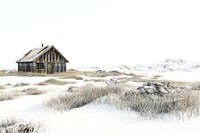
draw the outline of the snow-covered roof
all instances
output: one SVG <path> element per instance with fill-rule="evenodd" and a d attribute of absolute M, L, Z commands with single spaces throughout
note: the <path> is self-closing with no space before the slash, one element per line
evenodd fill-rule
<path fill-rule="evenodd" d="M 27 53 L 23 56 L 25 57 L 23 57 L 17 61 L 17 63 L 22 62 L 33 62 L 34 61 L 45 53 L 52 48 L 53 48 L 64 58 L 67 63 L 68 63 L 68 61 L 56 48 L 52 45 L 47 45 L 49 46 L 39 48 L 35 48 L 31 50 Z"/>

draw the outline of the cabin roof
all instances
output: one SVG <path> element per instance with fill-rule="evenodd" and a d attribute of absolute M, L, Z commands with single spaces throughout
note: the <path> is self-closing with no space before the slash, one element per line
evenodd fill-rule
<path fill-rule="evenodd" d="M 16 63 L 25 62 L 33 62 L 45 53 L 52 48 L 53 48 L 57 51 L 60 56 L 62 56 L 67 63 L 69 62 L 56 48 L 52 45 L 47 45 L 49 46 L 39 48 L 35 48 L 26 53 L 23 57 L 16 62 Z"/>

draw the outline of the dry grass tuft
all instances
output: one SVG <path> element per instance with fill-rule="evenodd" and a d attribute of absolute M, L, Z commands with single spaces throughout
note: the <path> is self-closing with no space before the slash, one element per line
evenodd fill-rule
<path fill-rule="evenodd" d="M 65 81 L 61 81 L 54 79 L 50 79 L 45 81 L 44 81 L 37 84 L 38 85 L 47 85 L 51 84 L 56 85 L 65 85 L 69 83 Z"/>
<path fill-rule="evenodd" d="M 120 96 L 121 102 L 117 105 L 121 108 L 125 108 L 130 109 L 136 112 L 138 112 L 143 116 L 150 116 L 151 118 L 155 118 L 160 115 L 166 114 L 170 114 L 173 116 L 180 118 L 186 116 L 189 118 L 195 116 L 199 116 L 200 110 L 200 97 L 199 92 L 197 92 L 185 90 L 185 91 L 178 92 L 173 94 L 172 93 L 164 95 L 165 96 L 160 96 L 144 94 L 129 94 L 125 96 L 123 95 Z"/>
<path fill-rule="evenodd" d="M 196 86 L 191 87 L 193 88 L 191 89 L 196 90 L 200 91 L 200 85 Z"/>
<path fill-rule="evenodd" d="M 45 131 L 43 124 L 41 122 L 35 121 L 33 122 L 32 120 L 31 122 L 26 120 L 23 120 L 19 118 L 15 117 L 9 117 L 11 118 L 1 119 L 0 122 L 0 133 L 2 129 L 3 130 L 2 133 L 4 133 L 5 130 L 5 133 L 32 133 L 30 132 L 39 133 L 44 133 Z M 26 128 L 22 129 L 25 131 L 14 131 L 12 130 L 17 130 L 13 128 L 17 128 L 18 123 L 19 124 L 24 125 L 27 125 Z M 34 131 L 31 131 L 32 130 Z"/>
<path fill-rule="evenodd" d="M 5 128 L 11 126 L 12 126 L 18 123 L 18 119 L 16 117 L 12 117 L 8 119 L 4 119 L 0 121 L 0 128 Z"/>
<path fill-rule="evenodd" d="M 109 94 L 114 93 L 120 93 L 118 92 L 122 90 L 117 87 L 118 86 L 109 86 L 101 88 L 102 87 L 96 87 L 90 84 L 88 85 L 84 85 L 86 86 L 81 87 L 77 93 L 68 93 L 64 94 L 51 98 L 43 104 L 46 106 L 52 108 L 56 110 L 69 110 L 75 108 L 81 107 L 94 101 Z"/>
<path fill-rule="evenodd" d="M 13 86 L 14 87 L 18 87 L 31 85 L 28 83 L 18 83 Z"/>
<path fill-rule="evenodd" d="M 80 76 L 74 75 L 67 75 L 60 77 L 63 79 L 71 79 L 82 80 L 84 79 Z"/>
<path fill-rule="evenodd" d="M 86 79 L 83 81 L 88 82 L 105 82 L 107 80 L 103 79 L 99 79 L 101 78 L 97 79 Z"/>
<path fill-rule="evenodd" d="M 3 89 L 5 89 L 5 87 L 0 85 L 0 90 Z"/>
<path fill-rule="evenodd" d="M 22 92 L 28 95 L 38 95 L 42 94 L 47 93 L 47 91 L 36 89 L 38 88 L 27 88 L 29 89 L 22 90 Z"/>
<path fill-rule="evenodd" d="M 56 96 L 49 99 L 43 105 L 52 108 L 56 110 L 69 110 L 75 108 L 81 107 L 92 102 L 97 101 L 98 104 L 104 103 L 114 106 L 119 109 L 124 109 L 131 110 L 138 113 L 142 116 L 146 117 L 155 118 L 161 117 L 163 115 L 169 115 L 180 119 L 186 116 L 189 118 L 200 115 L 200 92 L 191 90 L 183 90 L 179 92 L 166 94 L 162 96 L 160 96 L 153 94 L 145 94 L 137 93 L 139 94 L 124 93 L 124 90 L 132 86 L 128 84 L 121 84 L 110 86 L 100 87 L 96 87 L 90 84 L 85 86 L 81 87 L 78 92 L 74 93 L 67 93 Z"/>
<path fill-rule="evenodd" d="M 8 93 L 4 92 L 0 92 L 0 101 L 2 101 L 11 100 L 16 98 L 22 95 L 21 94 L 21 93 L 17 91 L 12 91 L 14 92 L 6 92 Z"/>
<path fill-rule="evenodd" d="M 83 80 L 83 79 L 84 78 L 80 77 L 84 75 L 84 72 L 72 69 L 71 69 L 69 70 L 68 70 L 64 73 L 59 74 L 59 78 L 60 77 L 64 79 L 70 79 Z"/>

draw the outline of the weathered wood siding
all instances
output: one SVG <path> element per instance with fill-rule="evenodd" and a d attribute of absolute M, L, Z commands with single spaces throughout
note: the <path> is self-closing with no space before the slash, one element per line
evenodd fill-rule
<path fill-rule="evenodd" d="M 34 62 L 18 63 L 18 71 L 30 72 L 43 73 L 53 73 L 62 72 L 66 71 L 66 64 L 67 64 L 64 58 L 53 48 L 49 50 L 48 51 L 38 58 Z"/>

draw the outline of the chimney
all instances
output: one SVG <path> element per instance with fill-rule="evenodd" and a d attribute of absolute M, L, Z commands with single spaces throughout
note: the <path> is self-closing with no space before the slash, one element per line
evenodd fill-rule
<path fill-rule="evenodd" d="M 43 43 L 42 46 L 43 48 Z"/>

